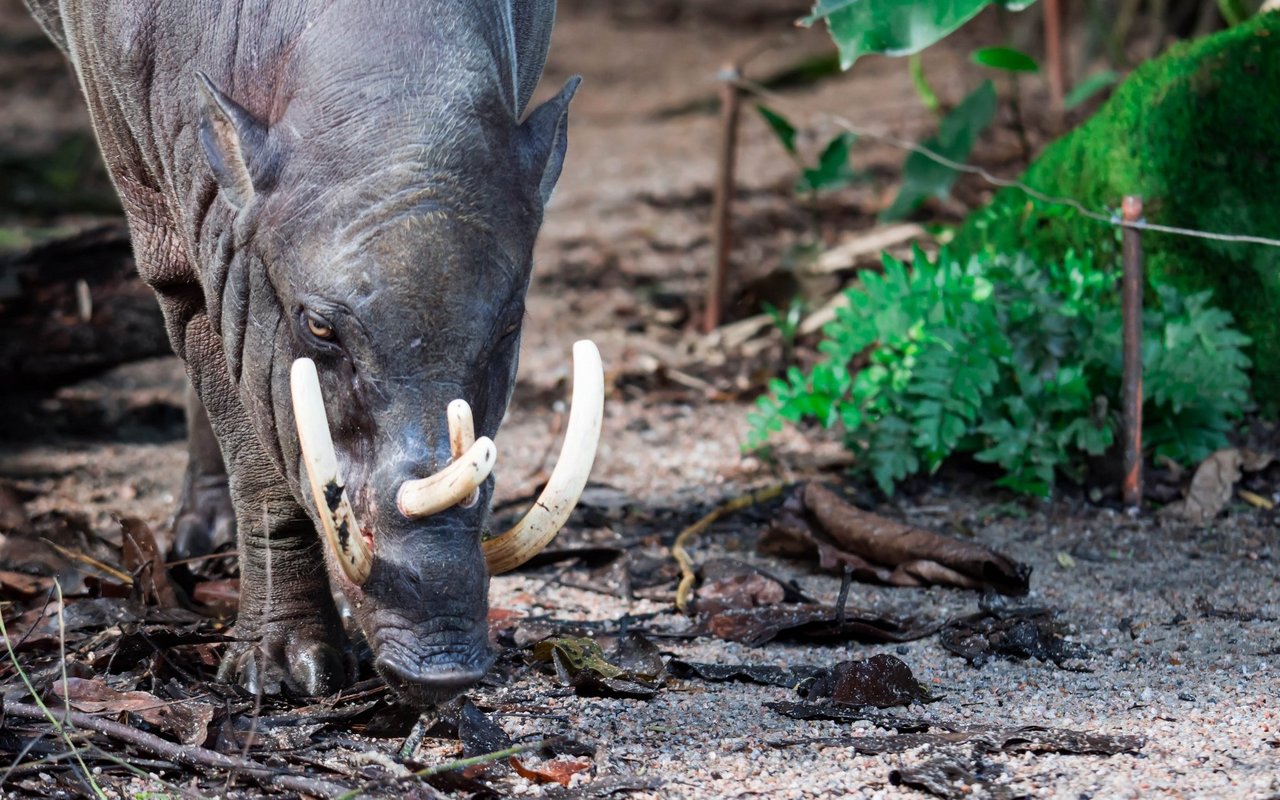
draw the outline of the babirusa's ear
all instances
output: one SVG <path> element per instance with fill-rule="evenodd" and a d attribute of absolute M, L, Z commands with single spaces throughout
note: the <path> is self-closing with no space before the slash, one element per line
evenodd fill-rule
<path fill-rule="evenodd" d="M 226 201 L 236 209 L 244 207 L 260 189 L 268 155 L 268 129 L 251 114 L 220 91 L 203 72 L 197 72 L 198 82 L 203 106 L 199 129 L 199 137 L 212 171 Z"/>
<path fill-rule="evenodd" d="M 530 178 L 537 183 L 543 206 L 547 203 L 561 172 L 567 145 L 568 107 L 581 81 L 579 76 L 571 77 L 558 94 L 534 110 L 521 125 L 524 143 L 524 152 L 526 167 Z"/>

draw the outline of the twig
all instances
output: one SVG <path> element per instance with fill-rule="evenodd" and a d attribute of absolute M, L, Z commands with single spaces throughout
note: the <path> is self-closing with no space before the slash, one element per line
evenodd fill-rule
<path fill-rule="evenodd" d="M 81 768 L 88 783 L 100 798 L 105 798 L 105 794 L 93 778 L 82 758 L 81 750 L 72 740 L 64 724 L 71 715 L 67 687 L 66 663 L 64 603 L 60 582 L 55 580 L 45 604 L 46 609 L 55 590 L 59 601 L 58 616 L 59 622 L 61 666 L 66 707 L 63 722 L 59 721 L 49 710 L 40 697 L 29 677 L 17 659 L 14 645 L 0 615 L 0 635 L 3 639 L 11 662 L 36 704 L 35 708 L 40 711 L 56 732 L 70 748 L 68 753 L 57 755 L 55 759 L 74 758 Z M 97 748 L 91 748 L 96 751 L 95 755 L 120 767 L 143 779 L 158 780 L 130 762 Z M 42 732 L 29 743 L 0 778 L 0 787 L 4 784 L 8 777 L 44 733 Z M 4 706 L 5 711 L 12 711 L 14 705 L 10 703 Z M 168 789 L 175 789 L 169 784 L 162 780 L 158 781 Z M 34 624 L 21 641 L 35 628 Z"/>
<path fill-rule="evenodd" d="M 2 637 L 11 662 L 36 705 L 33 709 L 37 712 L 36 719 L 45 718 L 51 723 L 75 756 L 85 779 L 100 799 L 106 800 L 106 795 L 96 783 L 65 728 L 43 702 L 26 672 L 18 661 L 13 645 L 3 621 L 3 615 L 0 615 L 0 637 Z M 54 584 L 57 590 L 60 605 L 59 607 L 60 633 L 63 629 L 61 612 L 62 595 L 59 581 L 55 580 Z M 7 713 L 12 713 L 15 706 L 11 702 L 4 705 Z M 65 643 L 61 654 L 65 679 Z M 68 707 L 64 721 L 73 714 Z"/>
<path fill-rule="evenodd" d="M 440 715 L 437 709 L 433 707 L 421 713 L 410 732 L 403 742 L 399 752 L 400 760 L 407 760 L 413 756 L 425 738 L 427 733 L 440 719 Z"/>
<path fill-rule="evenodd" d="M 182 745 L 111 720 L 103 719 L 86 713 L 71 711 L 67 720 L 76 727 L 100 733 L 118 741 L 138 747 L 164 759 L 189 766 L 235 770 L 251 778 L 261 786 L 281 789 L 324 797 L 334 797 L 348 791 L 347 787 L 340 784 L 277 771 L 250 760 L 226 755 L 202 747 Z M 37 720 L 48 718 L 47 709 L 22 703 L 6 703 L 5 712 L 14 717 Z"/>
<path fill-rule="evenodd" d="M 46 538 L 42 538 L 42 541 L 64 557 L 74 562 L 89 566 L 129 587 L 133 585 L 133 576 L 126 572 L 86 554 L 60 545 Z"/>
<path fill-rule="evenodd" d="M 671 548 L 672 555 L 679 565 L 681 572 L 681 578 L 676 591 L 676 606 L 681 613 L 686 613 L 691 596 L 695 576 L 692 561 L 686 549 L 690 541 L 722 517 L 753 505 L 769 501 L 781 495 L 785 487 L 781 485 L 777 485 L 731 499 L 725 502 L 682 531 L 676 538 Z"/>
<path fill-rule="evenodd" d="M 447 762 L 418 770 L 406 777 L 428 778 L 442 773 L 466 769 L 472 767 L 490 763 L 515 756 L 527 752 L 540 749 L 557 742 L 562 738 L 557 736 L 507 748 L 502 750 Z M 340 796 L 335 800 L 353 800 L 365 792 L 370 784 L 358 789 L 351 790 Z"/>

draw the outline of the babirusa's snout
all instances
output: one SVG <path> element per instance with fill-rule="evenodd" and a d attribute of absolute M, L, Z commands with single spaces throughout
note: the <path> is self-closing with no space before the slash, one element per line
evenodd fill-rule
<path fill-rule="evenodd" d="M 547 483 L 532 509 L 508 531 L 482 543 L 490 574 L 497 574 L 514 569 L 547 546 L 567 520 L 584 489 L 594 461 L 603 420 L 604 376 L 599 350 L 590 340 L 580 340 L 574 344 L 574 370 L 572 403 L 564 440 L 558 460 Z"/>
<path fill-rule="evenodd" d="M 372 555 L 355 516 L 339 471 L 315 364 L 310 358 L 300 358 L 294 362 L 291 372 L 291 390 L 294 413 L 304 464 L 322 529 L 345 574 L 357 585 L 364 584 L 372 565 Z"/>

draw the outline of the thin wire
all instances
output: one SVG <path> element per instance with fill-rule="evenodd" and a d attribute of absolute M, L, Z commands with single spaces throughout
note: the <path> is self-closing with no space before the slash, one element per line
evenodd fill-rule
<path fill-rule="evenodd" d="M 853 134 L 925 156 L 935 162 L 958 172 L 975 175 L 997 187 L 1018 189 L 1034 199 L 1049 204 L 1070 207 L 1083 216 L 1116 227 L 1172 234 L 1223 242 L 1255 244 L 1280 248 L 1280 239 L 1244 234 L 1227 234 L 1153 223 L 1141 219 L 1131 222 L 1123 220 L 1118 213 L 1107 214 L 1090 209 L 1074 198 L 1049 195 L 1019 181 L 995 175 L 980 167 L 955 161 L 918 143 L 859 127 L 845 117 L 827 112 L 818 112 L 814 117 L 824 119 Z M 739 77 L 734 83 L 738 88 L 783 107 L 792 105 L 788 99 L 762 85 Z"/>

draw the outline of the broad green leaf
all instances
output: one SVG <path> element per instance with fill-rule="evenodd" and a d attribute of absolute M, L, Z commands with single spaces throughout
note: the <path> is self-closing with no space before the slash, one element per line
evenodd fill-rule
<path fill-rule="evenodd" d="M 989 125 L 995 113 L 997 98 L 993 83 L 987 80 L 942 121 L 938 134 L 921 143 L 923 147 L 953 162 L 964 163 L 981 132 Z M 907 216 L 929 197 L 945 198 L 958 175 L 954 169 L 921 152 L 911 152 L 903 166 L 903 184 L 892 206 L 880 215 L 883 221 L 899 220 Z"/>
<path fill-rule="evenodd" d="M 797 152 L 795 143 L 797 131 L 787 118 L 762 104 L 757 104 L 757 109 L 787 152 L 794 156 Z"/>
<path fill-rule="evenodd" d="M 1034 59 L 1024 53 L 1014 49 L 1003 47 L 987 47 L 975 51 L 970 55 L 973 62 L 980 65 L 1012 72 L 1034 73 L 1038 71 L 1038 66 Z"/>
<path fill-rule="evenodd" d="M 849 164 L 849 155 L 850 149 L 856 138 L 853 134 L 846 132 L 837 135 L 830 141 L 820 156 L 818 164 L 815 168 L 805 168 L 798 183 L 797 190 L 803 192 L 829 191 L 841 188 L 850 184 L 856 176 Z"/>
<path fill-rule="evenodd" d="M 1116 83 L 1119 77 L 1115 71 L 1105 70 L 1087 78 L 1071 90 L 1064 99 L 1064 107 L 1069 110 L 1079 106 L 1095 94 Z"/>
<path fill-rule="evenodd" d="M 848 70 L 861 55 L 876 53 L 899 56 L 918 52 L 951 33 L 993 2 L 993 0 L 817 0 L 810 15 L 801 21 L 806 26 L 825 19 L 830 35 L 839 48 L 842 68 Z M 1001 2 L 1005 7 L 1017 10 L 1027 6 L 1031 2 Z"/>

